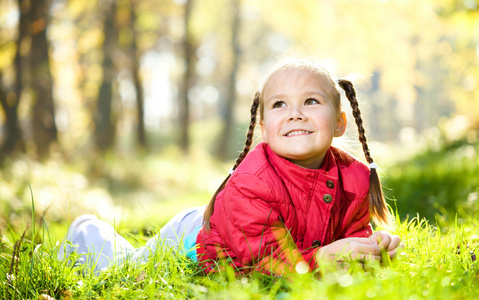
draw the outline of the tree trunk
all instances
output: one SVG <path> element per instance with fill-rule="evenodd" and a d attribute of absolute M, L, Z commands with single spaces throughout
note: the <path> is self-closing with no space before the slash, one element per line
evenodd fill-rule
<path fill-rule="evenodd" d="M 241 24 L 240 13 L 241 5 L 240 0 L 231 0 L 232 8 L 231 6 L 232 15 L 231 34 L 232 58 L 231 72 L 230 73 L 228 87 L 228 93 L 226 101 L 224 119 L 225 124 L 218 148 L 218 155 L 221 159 L 226 160 L 230 152 L 231 131 L 234 123 L 233 114 L 236 102 L 237 101 L 236 88 L 237 75 L 239 62 L 241 52 L 239 38 L 239 32 Z"/>
<path fill-rule="evenodd" d="M 137 108 L 137 139 L 139 147 L 145 150 L 147 149 L 147 141 L 144 123 L 144 96 L 141 76 L 140 75 L 140 55 L 137 44 L 137 31 L 135 27 L 136 19 L 135 0 L 130 3 L 131 20 L 132 32 L 133 37 L 132 38 L 131 50 L 132 54 L 132 74 L 136 92 Z"/>
<path fill-rule="evenodd" d="M 183 45 L 186 67 L 183 80 L 183 85 L 181 91 L 180 102 L 179 106 L 181 135 L 180 140 L 180 147 L 184 153 L 188 153 L 190 145 L 189 135 L 190 115 L 190 110 L 188 98 L 188 90 L 192 87 L 194 79 L 194 58 L 195 48 L 193 44 L 193 39 L 190 28 L 190 17 L 193 4 L 193 0 L 187 0 L 185 3 L 184 21 L 185 25 L 185 35 Z"/>
<path fill-rule="evenodd" d="M 57 142 L 57 129 L 55 123 L 55 110 L 53 100 L 53 81 L 50 69 L 49 60 L 49 47 L 46 32 L 48 25 L 48 15 L 49 7 L 46 0 L 35 0 L 30 2 L 31 8 L 31 21 L 30 25 L 31 39 L 31 49 L 30 53 L 31 59 L 31 81 L 33 106 L 33 110 L 32 114 L 33 118 L 33 139 L 36 146 L 36 151 L 39 159 L 45 159 L 49 154 L 51 145 Z"/>
<path fill-rule="evenodd" d="M 6 133 L 5 138 L 0 150 L 1 150 L 2 155 L 16 151 L 25 152 L 25 144 L 22 136 L 22 132 L 19 124 L 18 115 L 18 107 L 20 102 L 23 89 L 24 60 L 21 53 L 21 46 L 22 42 L 28 33 L 28 26 L 29 2 L 25 0 L 18 0 L 19 15 L 18 34 L 16 45 L 16 51 L 14 60 L 15 70 L 15 85 L 13 93 L 7 93 L 0 85 L 0 101 L 6 117 L 5 126 Z M 0 73 L 0 82 L 3 75 Z"/>
<path fill-rule="evenodd" d="M 25 147 L 24 142 L 22 137 L 22 133 L 19 125 L 18 114 L 18 102 L 16 96 L 13 92 L 7 93 L 0 84 L 0 102 L 5 114 L 5 128 L 6 132 L 4 141 L 1 147 L 0 156 L 4 156 L 15 151 L 25 152 Z M 0 73 L 0 79 L 2 77 Z"/>
<path fill-rule="evenodd" d="M 102 48 L 103 56 L 102 69 L 103 77 L 98 96 L 97 103 L 97 109 L 95 113 L 95 144 L 98 151 L 103 152 L 112 148 L 115 140 L 116 122 L 116 116 L 112 113 L 113 93 L 113 86 L 116 74 L 113 58 L 117 45 L 117 31 L 115 26 L 116 6 L 116 2 L 112 0 L 101 0 L 102 11 L 105 19 L 103 24 L 104 38 Z"/>

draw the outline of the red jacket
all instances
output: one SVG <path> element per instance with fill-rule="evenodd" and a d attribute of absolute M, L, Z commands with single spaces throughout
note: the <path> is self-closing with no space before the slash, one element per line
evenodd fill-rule
<path fill-rule="evenodd" d="M 230 257 L 233 264 L 245 273 L 254 268 L 275 273 L 292 272 L 299 261 L 307 261 L 311 270 L 316 268 L 315 254 L 321 245 L 326 245 L 336 240 L 348 237 L 367 237 L 371 235 L 369 204 L 369 168 L 345 152 L 333 147 L 329 149 L 320 169 L 304 169 L 275 154 L 267 144 L 260 143 L 246 157 L 230 178 L 224 190 L 218 194 L 210 221 L 211 229 L 209 233 L 202 227 L 197 238 L 198 250 L 198 260 L 207 272 L 212 270 L 217 259 Z"/>

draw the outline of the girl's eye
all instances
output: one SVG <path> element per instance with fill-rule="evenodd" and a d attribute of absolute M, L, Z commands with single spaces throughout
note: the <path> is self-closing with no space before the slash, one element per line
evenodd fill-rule
<path fill-rule="evenodd" d="M 272 107 L 274 108 L 278 108 L 286 106 L 286 104 L 282 101 L 278 101 L 274 103 Z"/>
<path fill-rule="evenodd" d="M 319 101 L 313 98 L 310 98 L 305 101 L 305 105 L 319 104 Z"/>

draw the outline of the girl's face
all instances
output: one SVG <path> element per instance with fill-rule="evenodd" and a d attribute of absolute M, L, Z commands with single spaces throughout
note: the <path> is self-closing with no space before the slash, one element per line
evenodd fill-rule
<path fill-rule="evenodd" d="M 260 123 L 263 141 L 268 144 L 274 152 L 280 156 L 289 160 L 299 166 L 306 168 L 320 168 L 327 151 L 331 144 L 334 137 L 341 136 L 346 130 L 346 120 L 345 113 L 337 111 L 330 93 L 325 89 L 327 85 L 321 83 L 322 78 L 307 71 L 293 69 L 280 71 L 272 75 L 263 91 L 263 117 Z"/>

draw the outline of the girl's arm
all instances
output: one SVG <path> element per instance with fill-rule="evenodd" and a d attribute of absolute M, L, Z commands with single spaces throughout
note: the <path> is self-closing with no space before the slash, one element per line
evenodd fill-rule
<path fill-rule="evenodd" d="M 222 238 L 234 254 L 233 260 L 246 267 L 257 267 L 278 274 L 285 272 L 294 272 L 296 265 L 300 262 L 305 261 L 313 268 L 315 261 L 315 250 L 304 254 L 298 247 L 281 220 L 280 214 L 277 210 L 277 199 L 273 199 L 270 187 L 263 181 L 254 175 L 246 174 L 237 174 L 225 189 L 223 198 L 217 200 L 213 217 L 218 218 L 215 222 Z"/>

